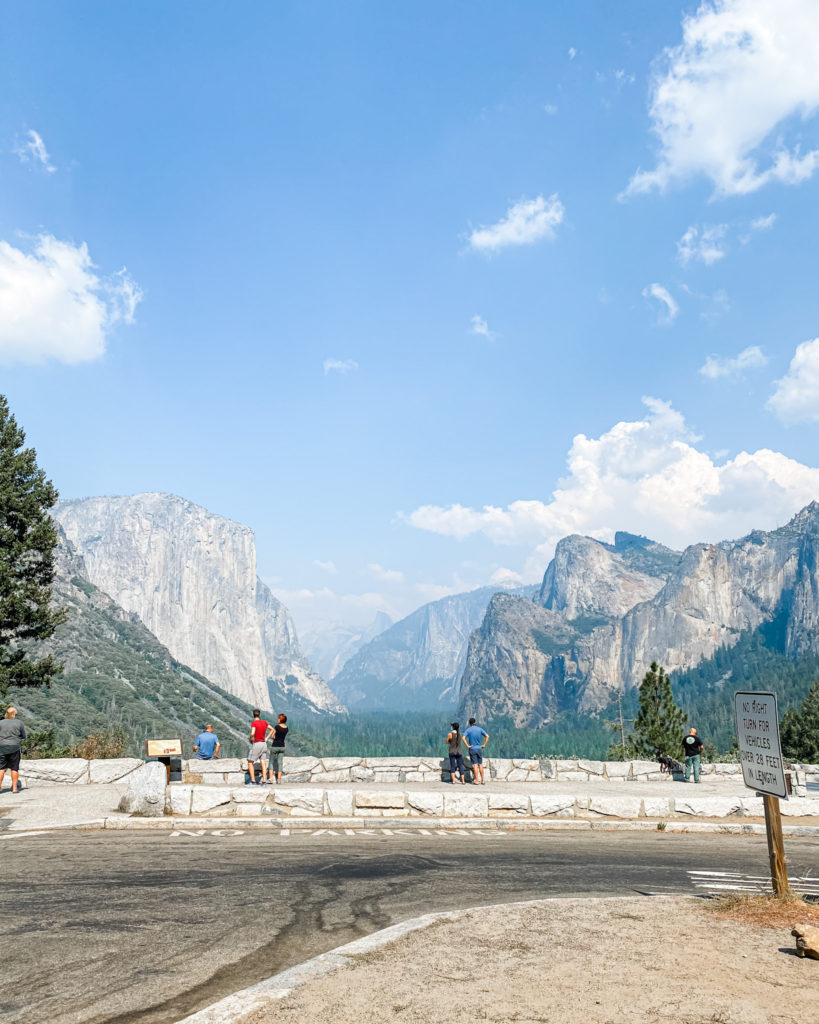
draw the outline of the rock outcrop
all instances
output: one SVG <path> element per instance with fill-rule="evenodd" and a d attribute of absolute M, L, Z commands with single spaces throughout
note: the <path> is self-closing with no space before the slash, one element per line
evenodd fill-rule
<path fill-rule="evenodd" d="M 334 623 L 323 626 L 317 626 L 302 635 L 301 640 L 302 647 L 315 668 L 328 682 L 332 689 L 332 681 L 341 671 L 346 663 L 365 645 L 394 624 L 392 618 L 384 612 L 378 612 L 371 623 L 365 627 L 348 626 L 340 623 Z"/>
<path fill-rule="evenodd" d="M 267 708 L 281 701 L 327 711 L 344 709 L 303 655 L 288 611 L 257 576 L 253 531 L 173 495 L 143 494 L 128 497 L 101 497 L 61 502 L 53 514 L 83 559 L 90 580 L 128 612 L 134 612 L 174 657 L 249 704 Z"/>
<path fill-rule="evenodd" d="M 560 542 L 545 576 L 537 607 L 513 598 L 493 598 L 481 628 L 472 635 L 460 691 L 463 708 L 485 715 L 507 716 L 519 725 L 541 724 L 565 709 L 595 710 L 605 705 L 616 690 L 637 685 L 652 661 L 658 661 L 669 671 L 691 667 L 723 646 L 732 646 L 741 634 L 776 619 L 782 623 L 785 653 L 792 655 L 819 650 L 819 504 L 812 503 L 783 528 L 766 534 L 757 530 L 739 541 L 692 545 L 680 556 L 644 541 L 639 545 L 601 545 L 589 539 L 572 537 Z"/>
<path fill-rule="evenodd" d="M 489 587 L 447 597 L 423 606 L 381 633 L 350 658 L 331 684 L 339 698 L 350 707 L 387 708 L 398 710 L 435 710 L 448 700 L 450 706 L 457 700 L 456 686 L 463 671 L 469 634 L 480 624 L 490 600 L 499 588 Z M 532 594 L 536 588 L 521 588 L 520 593 Z"/>

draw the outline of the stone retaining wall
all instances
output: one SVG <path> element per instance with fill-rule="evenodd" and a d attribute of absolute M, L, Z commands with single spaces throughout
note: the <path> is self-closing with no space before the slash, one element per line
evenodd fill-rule
<path fill-rule="evenodd" d="M 460 818 L 524 817 L 649 819 L 750 817 L 761 818 L 764 814 L 763 799 L 754 797 L 599 795 L 492 793 L 461 791 L 447 793 L 431 790 L 357 790 L 353 788 L 324 789 L 319 786 L 243 787 L 233 788 L 174 783 L 166 789 L 166 813 L 176 816 L 201 815 L 233 817 L 277 816 L 353 818 L 398 818 L 417 817 Z M 819 816 L 819 799 L 800 798 L 781 802 L 781 812 L 784 817 Z"/>
<path fill-rule="evenodd" d="M 284 757 L 283 773 L 288 783 L 305 784 L 373 782 L 380 783 L 420 783 L 450 779 L 448 759 L 431 758 Z M 517 759 L 487 758 L 485 764 L 488 777 L 496 781 L 519 782 L 579 782 L 672 781 L 672 775 L 660 772 L 656 761 L 605 762 L 581 759 L 558 760 L 541 758 Z M 60 758 L 56 759 L 25 759 L 21 761 L 20 773 L 25 783 L 34 785 L 59 783 L 80 784 L 108 783 L 124 779 L 145 762 L 137 758 L 103 759 Z M 244 783 L 245 759 L 218 759 L 209 761 L 192 759 L 182 761 L 183 782 L 192 784 L 240 786 Z M 741 776 L 741 765 L 734 763 L 702 764 L 702 776 L 710 782 L 735 781 Z M 819 783 L 819 765 L 799 765 L 809 782 Z"/>
<path fill-rule="evenodd" d="M 450 780 L 449 759 L 429 758 L 284 757 L 283 773 L 288 783 L 332 783 L 343 782 L 410 783 Z M 672 781 L 672 775 L 660 772 L 658 762 L 648 761 L 608 762 L 579 759 L 512 759 L 486 758 L 485 763 L 486 773 L 491 780 L 514 782 L 583 782 Z M 244 781 L 245 759 L 225 759 L 207 761 L 193 759 L 183 762 L 183 782 L 238 786 Z M 734 780 L 742 774 L 740 764 L 703 764 L 701 773 L 711 781 Z"/>

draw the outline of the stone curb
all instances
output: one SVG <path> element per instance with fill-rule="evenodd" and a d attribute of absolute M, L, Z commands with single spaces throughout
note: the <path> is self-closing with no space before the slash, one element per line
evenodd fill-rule
<path fill-rule="evenodd" d="M 176 1022 L 176 1024 L 231 1024 L 239 1017 L 252 1011 L 268 1008 L 300 987 L 324 977 L 340 969 L 354 965 L 354 957 L 375 951 L 415 931 L 425 929 L 441 921 L 455 922 L 469 914 L 513 907 L 529 907 L 565 901 L 577 897 L 555 897 L 538 900 L 519 901 L 489 905 L 481 905 L 456 911 L 431 913 L 404 921 L 327 952 L 277 974 L 266 980 L 232 994 L 203 1009 Z M 634 896 L 605 898 L 634 902 Z M 663 899 L 667 896 L 652 896 L 644 898 Z"/>
<path fill-rule="evenodd" d="M 263 818 L 227 819 L 223 817 L 181 818 L 164 817 L 146 818 L 106 818 L 65 825 L 32 825 L 0 834 L 0 839 L 58 831 L 77 830 L 113 830 L 202 832 L 209 831 L 236 835 L 251 831 L 271 831 L 286 835 L 293 833 L 348 833 L 352 835 L 368 830 L 383 835 L 413 832 L 421 834 L 482 832 L 659 831 L 674 833 L 766 835 L 765 824 L 733 821 L 674 821 L 648 820 L 524 819 L 516 815 L 512 818 L 425 818 L 312 818 L 279 820 Z M 783 825 L 784 836 L 819 838 L 819 826 Z"/>

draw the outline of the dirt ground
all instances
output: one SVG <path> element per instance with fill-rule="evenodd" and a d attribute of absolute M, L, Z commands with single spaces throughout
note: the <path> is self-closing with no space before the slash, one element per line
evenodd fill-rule
<path fill-rule="evenodd" d="M 797 958 L 790 928 L 802 921 L 798 908 L 786 928 L 764 928 L 719 918 L 704 899 L 658 898 L 555 900 L 470 913 L 456 923 L 442 922 L 408 935 L 378 951 L 356 957 L 355 964 L 299 988 L 267 1010 L 247 1013 L 236 1024 L 357 1024 L 392 1021 L 404 1024 L 545 1024 L 816 1024 L 819 1020 L 819 961 Z"/>

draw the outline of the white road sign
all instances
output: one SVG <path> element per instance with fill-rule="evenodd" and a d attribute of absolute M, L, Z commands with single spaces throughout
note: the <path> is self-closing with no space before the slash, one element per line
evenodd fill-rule
<path fill-rule="evenodd" d="M 754 790 L 783 798 L 787 797 L 784 766 L 779 737 L 777 699 L 775 694 L 766 692 L 740 692 L 735 692 L 735 714 L 738 744 L 745 785 Z"/>

